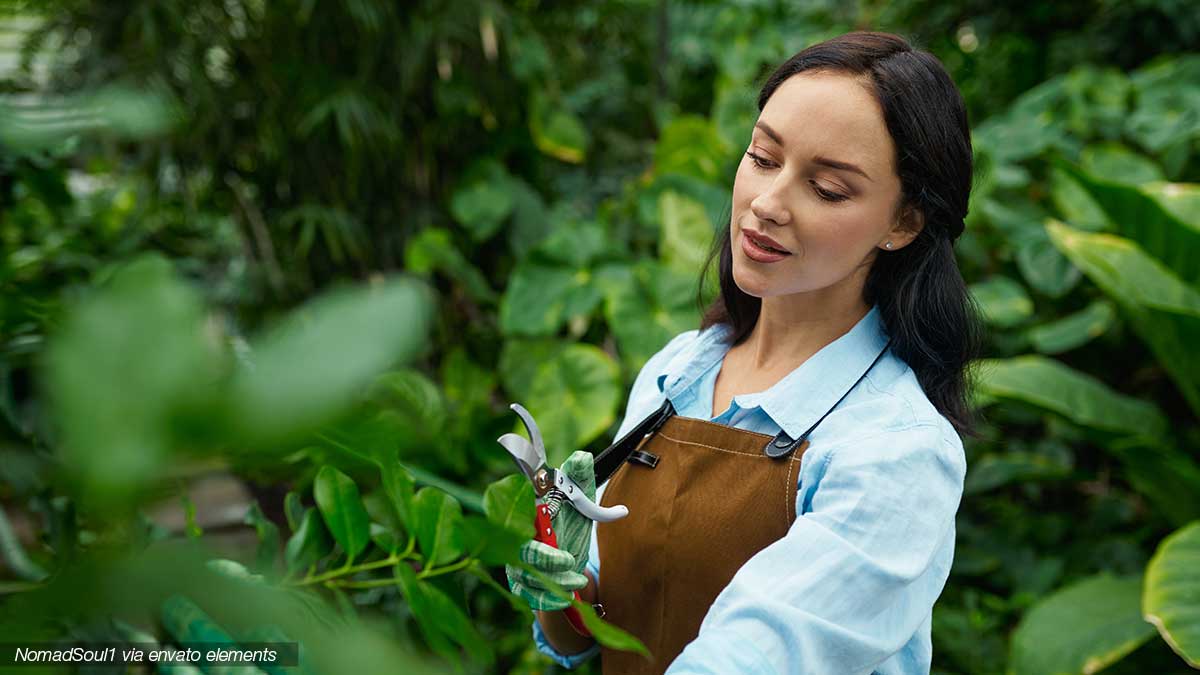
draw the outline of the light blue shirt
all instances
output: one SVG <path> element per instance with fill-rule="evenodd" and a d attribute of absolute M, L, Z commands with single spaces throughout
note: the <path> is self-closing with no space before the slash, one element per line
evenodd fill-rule
<path fill-rule="evenodd" d="M 949 576 L 955 543 L 955 515 L 961 498 L 966 465 L 962 442 L 955 430 L 928 400 L 910 367 L 889 349 L 865 378 L 811 434 L 798 479 L 797 516 L 786 535 L 751 557 L 719 594 L 703 620 L 699 633 L 668 668 L 667 673 L 926 674 L 931 670 L 931 611 Z M 670 398 L 678 415 L 717 422 L 773 436 L 781 429 L 797 439 L 854 384 L 886 344 L 887 336 L 877 307 L 873 307 L 850 331 L 827 345 L 765 391 L 735 396 L 724 413 L 711 417 L 715 379 L 729 346 L 723 340 L 731 330 L 725 323 L 681 333 L 646 362 L 635 381 L 617 439 Z M 571 669 L 600 651 L 598 646 L 568 657 L 553 650 L 535 620 L 532 630 L 538 649 Z M 588 566 L 599 580 L 599 551 L 594 527 Z M 598 489 L 598 503 L 607 483 Z"/>

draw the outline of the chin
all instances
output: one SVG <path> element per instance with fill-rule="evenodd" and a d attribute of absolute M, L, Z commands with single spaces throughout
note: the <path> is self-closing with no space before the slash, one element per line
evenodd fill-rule
<path fill-rule="evenodd" d="M 733 276 L 736 286 L 743 292 L 753 297 L 762 298 L 769 294 L 769 289 L 767 280 L 763 279 L 761 275 L 753 273 L 747 274 L 744 270 L 740 270 L 737 262 L 735 261 L 733 267 Z"/>

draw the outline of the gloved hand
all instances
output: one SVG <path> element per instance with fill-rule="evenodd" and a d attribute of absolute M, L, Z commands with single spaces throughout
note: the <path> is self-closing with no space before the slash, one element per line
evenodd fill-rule
<path fill-rule="evenodd" d="M 559 549 L 530 539 L 520 549 L 521 560 L 532 566 L 568 591 L 574 591 L 586 587 L 587 579 L 583 573 L 588 561 L 593 522 L 578 512 L 570 501 L 564 498 L 557 513 L 551 521 L 557 538 Z M 533 575 L 517 566 L 505 565 L 510 591 L 522 598 L 535 610 L 551 611 L 563 609 L 571 605 L 569 601 L 554 595 Z M 581 487 L 588 498 L 594 501 L 596 491 L 593 455 L 586 451 L 576 451 L 563 463 L 561 470 Z"/>

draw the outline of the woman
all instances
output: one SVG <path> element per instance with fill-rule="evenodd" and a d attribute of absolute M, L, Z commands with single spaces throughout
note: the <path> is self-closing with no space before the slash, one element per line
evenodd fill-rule
<path fill-rule="evenodd" d="M 967 366 L 979 351 L 980 327 L 953 254 L 953 241 L 962 233 L 973 176 L 969 126 L 960 94 L 938 59 L 892 34 L 856 31 L 807 48 L 778 67 L 760 92 L 758 119 L 734 181 L 729 235 L 719 237 L 720 295 L 706 311 L 700 328 L 679 334 L 647 362 L 636 379 L 616 444 L 595 459 L 577 451 L 562 468 L 589 491 L 600 482 L 598 504 L 629 506 L 627 518 L 594 526 L 568 507 L 556 516 L 560 550 L 530 541 L 522 553 L 527 563 L 606 611 L 606 619 L 640 638 L 654 658 L 604 648 L 603 673 L 929 673 L 931 613 L 950 571 L 966 462 L 960 435 L 972 433 L 966 397 Z M 510 583 L 538 612 L 533 632 L 539 648 L 569 669 L 601 650 L 594 641 L 570 628 L 561 610 L 567 603 L 545 592 L 535 576 L 510 567 Z"/>

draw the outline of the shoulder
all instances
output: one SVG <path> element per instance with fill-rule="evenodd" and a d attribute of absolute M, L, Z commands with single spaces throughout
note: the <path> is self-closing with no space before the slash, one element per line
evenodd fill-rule
<path fill-rule="evenodd" d="M 965 476 L 966 462 L 962 440 L 954 427 L 936 408 L 926 395 L 911 367 L 901 359 L 889 352 L 833 414 L 828 417 L 818 429 L 823 438 L 814 434 L 813 445 L 823 464 L 834 458 L 843 465 L 891 460 L 938 466 L 960 480 Z"/>

